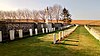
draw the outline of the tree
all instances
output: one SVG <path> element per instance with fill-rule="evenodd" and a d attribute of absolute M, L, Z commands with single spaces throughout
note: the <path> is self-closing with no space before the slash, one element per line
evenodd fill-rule
<path fill-rule="evenodd" d="M 63 10 L 61 5 L 55 4 L 54 6 L 51 7 L 47 7 L 47 11 L 44 10 L 39 10 L 39 11 L 33 10 L 33 11 L 27 9 L 23 9 L 23 10 L 19 9 L 17 11 L 0 11 L 0 19 L 10 19 L 10 20 L 19 19 L 19 22 L 21 19 L 26 19 L 28 21 L 28 19 L 33 19 L 34 21 L 38 22 L 39 19 L 42 19 L 45 22 L 46 19 L 46 15 L 49 15 L 47 16 L 48 20 L 51 20 L 52 23 L 52 20 L 56 20 L 57 21 L 57 24 L 59 20 L 61 20 L 62 17 L 64 17 L 65 20 L 65 17 L 67 17 L 67 20 L 71 21 L 71 14 L 69 14 L 69 11 L 64 8 L 64 10 L 66 10 L 65 12 L 61 10 Z M 62 16 L 62 15 L 64 15 Z M 62 13 L 63 12 L 63 13 Z"/>
<path fill-rule="evenodd" d="M 23 10 L 23 15 L 22 15 L 24 19 L 26 19 L 28 23 L 28 19 L 31 19 L 32 15 L 31 17 L 32 12 L 30 10 L 26 9 Z"/>
<path fill-rule="evenodd" d="M 56 18 L 56 20 L 58 24 L 58 20 L 61 19 L 59 17 L 62 12 L 62 7 L 59 5 L 55 4 L 53 7 L 53 13 L 55 20 Z"/>
<path fill-rule="evenodd" d="M 33 20 L 36 22 L 38 22 L 39 18 L 39 12 L 35 10 L 33 10 L 32 14 L 34 18 Z"/>
<path fill-rule="evenodd" d="M 53 12 L 53 10 L 54 12 L 53 7 L 49 7 L 49 11 L 48 9 L 49 13 L 49 14 L 51 22 L 52 22 L 54 14 Z"/>
<path fill-rule="evenodd" d="M 45 12 L 46 14 L 45 10 L 41 10 L 40 12 L 39 10 L 39 16 L 45 23 Z"/>
<path fill-rule="evenodd" d="M 65 8 L 64 7 L 62 15 L 64 16 L 63 19 L 64 22 L 68 21 L 67 22 L 69 25 L 71 21 L 72 21 L 71 16 L 72 15 L 68 13 L 70 12 Z"/>
<path fill-rule="evenodd" d="M 4 14 L 5 16 L 4 11 L 0 11 L 0 20 L 3 20 L 4 18 Z"/>
<path fill-rule="evenodd" d="M 16 16 L 18 20 L 19 18 L 19 22 L 22 18 L 21 15 L 22 17 L 22 10 L 19 9 L 16 11 L 17 15 Z"/>

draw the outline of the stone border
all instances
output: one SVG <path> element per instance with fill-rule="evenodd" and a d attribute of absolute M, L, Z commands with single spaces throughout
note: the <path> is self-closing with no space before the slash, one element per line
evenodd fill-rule
<path fill-rule="evenodd" d="M 98 40 L 100 41 L 100 35 L 96 33 L 96 30 L 92 28 L 88 28 L 85 24 L 84 26 L 88 32 L 92 35 Z"/>

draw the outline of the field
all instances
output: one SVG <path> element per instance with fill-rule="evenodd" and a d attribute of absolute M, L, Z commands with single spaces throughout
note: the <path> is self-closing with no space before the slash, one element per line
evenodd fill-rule
<path fill-rule="evenodd" d="M 95 25 L 100 25 L 100 20 L 72 20 L 72 24 L 80 24 L 85 25 L 83 24 Z"/>
<path fill-rule="evenodd" d="M 36 36 L 23 39 L 11 42 L 4 43 L 0 43 L 0 56 L 100 56 L 100 42 L 93 37 L 93 36 L 89 34 L 87 30 L 82 26 L 79 26 L 73 34 L 72 34 L 68 37 L 62 41 L 60 42 L 62 43 L 56 44 L 52 44 L 52 34 L 54 33 L 44 34 Z M 57 32 L 59 31 L 55 32 L 55 33 L 59 33 Z"/>
<path fill-rule="evenodd" d="M 72 20 L 71 24 L 82 24 L 82 25 L 86 24 L 93 25 L 100 25 L 100 20 Z M 36 22 L 35 20 L 29 19 L 28 20 L 24 19 L 20 19 L 20 21 L 18 19 L 14 19 L 14 22 Z M 48 22 L 57 23 L 64 23 L 62 22 L 64 21 L 60 20 L 58 22 L 55 20 L 51 20 L 53 21 L 49 20 Z M 43 22 L 41 23 L 45 22 L 42 20 L 38 20 L 38 22 Z M 8 21 L 9 21 L 9 20 L 8 19 Z"/>

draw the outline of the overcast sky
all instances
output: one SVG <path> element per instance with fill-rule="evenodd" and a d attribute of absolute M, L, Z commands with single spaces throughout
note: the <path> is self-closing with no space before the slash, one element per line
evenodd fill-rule
<path fill-rule="evenodd" d="M 22 9 L 26 8 L 31 10 L 35 9 L 36 10 L 40 10 L 46 8 L 48 6 L 53 6 L 54 4 L 58 4 L 62 6 L 62 7 L 66 7 L 70 12 L 72 15 L 72 19 L 76 20 L 74 19 L 83 20 L 85 19 L 90 20 L 88 19 L 92 20 L 90 19 L 95 20 L 96 19 L 100 20 L 100 0 L 0 0 L 0 10 L 7 10 L 5 11 L 13 10 Z"/>

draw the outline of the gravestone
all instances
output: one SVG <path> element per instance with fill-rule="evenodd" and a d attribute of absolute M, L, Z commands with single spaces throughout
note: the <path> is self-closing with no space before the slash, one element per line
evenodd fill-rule
<path fill-rule="evenodd" d="M 48 28 L 46 28 L 46 33 L 48 33 Z"/>
<path fill-rule="evenodd" d="M 23 38 L 23 32 L 21 28 L 19 31 L 19 38 Z"/>
<path fill-rule="evenodd" d="M 53 37 L 53 41 L 55 45 L 56 43 L 56 34 L 54 32 Z"/>
<path fill-rule="evenodd" d="M 54 29 L 53 27 L 51 31 L 52 31 L 53 33 Z"/>
<path fill-rule="evenodd" d="M 43 24 L 41 24 L 41 28 L 43 28 Z"/>
<path fill-rule="evenodd" d="M 52 25 L 53 24 L 49 23 L 48 22 L 47 27 L 49 30 L 50 33 L 52 30 Z"/>
<path fill-rule="evenodd" d="M 31 37 L 33 34 L 32 29 L 29 29 L 30 35 Z"/>
<path fill-rule="evenodd" d="M 37 27 L 35 30 L 35 33 L 37 36 L 38 32 Z"/>
<path fill-rule="evenodd" d="M 66 34 L 64 30 L 64 32 L 64 37 Z"/>
<path fill-rule="evenodd" d="M 55 32 L 55 27 L 54 30 Z"/>
<path fill-rule="evenodd" d="M 9 31 L 10 35 L 10 40 L 14 40 L 15 38 L 15 30 L 11 30 Z"/>
<path fill-rule="evenodd" d="M 64 38 L 64 31 L 62 31 L 62 38 Z"/>
<path fill-rule="evenodd" d="M 61 40 L 61 32 L 59 32 L 59 40 Z"/>
<path fill-rule="evenodd" d="M 49 28 L 49 32 L 51 32 L 51 28 Z"/>
<path fill-rule="evenodd" d="M 42 28 L 42 33 L 45 33 L 44 28 Z"/>
<path fill-rule="evenodd" d="M 0 31 L 0 42 L 2 42 L 2 31 Z"/>

